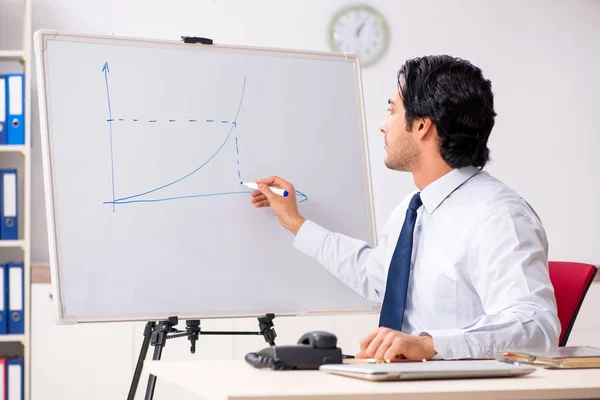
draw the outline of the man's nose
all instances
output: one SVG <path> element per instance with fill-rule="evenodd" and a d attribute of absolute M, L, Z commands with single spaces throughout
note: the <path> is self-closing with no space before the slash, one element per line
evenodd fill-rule
<path fill-rule="evenodd" d="M 387 127 L 385 123 L 385 121 L 382 121 L 379 127 L 379 131 L 383 134 L 386 135 L 387 131 L 386 129 Z"/>

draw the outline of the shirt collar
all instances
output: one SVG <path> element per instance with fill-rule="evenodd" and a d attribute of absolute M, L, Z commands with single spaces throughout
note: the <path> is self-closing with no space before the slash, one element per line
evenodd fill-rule
<path fill-rule="evenodd" d="M 431 215 L 449 195 L 470 178 L 480 171 L 480 169 L 476 167 L 470 166 L 462 168 L 455 169 L 428 185 L 421 191 L 420 196 L 424 206 Z"/>

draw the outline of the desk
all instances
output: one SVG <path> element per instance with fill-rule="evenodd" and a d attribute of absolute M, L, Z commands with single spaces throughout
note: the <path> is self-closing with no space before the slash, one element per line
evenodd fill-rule
<path fill-rule="evenodd" d="M 570 370 L 549 370 L 540 368 L 528 376 L 508 378 L 419 381 L 373 382 L 328 374 L 318 371 L 274 371 L 267 369 L 256 369 L 242 361 L 145 361 L 145 370 L 158 377 L 158 381 L 167 381 L 184 388 L 202 398 L 209 400 L 230 400 L 253 399 L 285 400 L 362 399 L 377 399 L 381 400 L 396 399 L 519 399 L 523 398 L 535 399 L 600 398 L 600 369 Z"/>

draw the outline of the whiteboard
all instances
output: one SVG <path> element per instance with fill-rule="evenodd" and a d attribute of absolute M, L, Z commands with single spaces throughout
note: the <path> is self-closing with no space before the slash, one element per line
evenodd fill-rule
<path fill-rule="evenodd" d="M 217 45 L 186 44 L 182 42 L 38 31 L 35 35 L 44 173 L 51 271 L 60 323 L 165 319 L 169 316 L 203 318 L 318 314 L 378 310 L 378 305 L 362 298 L 315 261 L 292 247 L 294 236 L 282 228 L 270 209 L 255 209 L 250 203 L 250 191 L 239 183 L 276 175 L 295 183 L 301 215 L 330 229 L 375 244 L 375 228 L 359 64 L 357 56 Z"/>

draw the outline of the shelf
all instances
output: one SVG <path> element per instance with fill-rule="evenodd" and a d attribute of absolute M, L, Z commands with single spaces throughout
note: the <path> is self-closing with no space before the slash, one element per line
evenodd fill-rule
<path fill-rule="evenodd" d="M 25 153 L 27 149 L 28 148 L 24 145 L 0 145 L 0 152 L 18 152 Z"/>
<path fill-rule="evenodd" d="M 0 248 L 24 248 L 25 246 L 25 241 L 23 240 L 0 240 Z"/>
<path fill-rule="evenodd" d="M 0 50 L 0 60 L 17 60 L 17 61 L 24 58 L 25 56 L 25 52 L 21 50 L 3 50 L 5 51 Z"/>
<path fill-rule="evenodd" d="M 0 343 L 5 342 L 24 342 L 25 340 L 25 335 L 21 334 L 2 334 L 4 335 L 0 335 Z"/>

